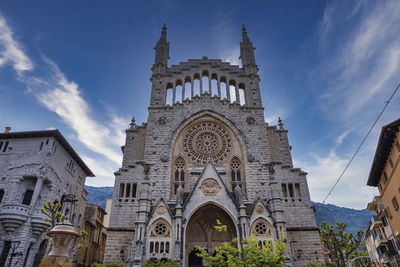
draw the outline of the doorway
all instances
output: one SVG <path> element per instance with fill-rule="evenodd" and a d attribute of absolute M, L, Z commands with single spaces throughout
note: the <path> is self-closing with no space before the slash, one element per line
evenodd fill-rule
<path fill-rule="evenodd" d="M 186 228 L 185 245 L 185 266 L 194 267 L 198 267 L 202 266 L 202 259 L 197 256 L 195 247 L 199 246 L 205 249 L 211 254 L 215 253 L 215 248 L 221 245 L 225 242 L 229 242 L 237 236 L 236 228 L 235 224 L 229 215 L 221 208 L 213 204 L 207 204 L 195 212 L 191 217 Z M 227 226 L 227 232 L 219 232 L 213 227 L 217 225 L 217 220 L 219 220 L 222 224 Z"/>

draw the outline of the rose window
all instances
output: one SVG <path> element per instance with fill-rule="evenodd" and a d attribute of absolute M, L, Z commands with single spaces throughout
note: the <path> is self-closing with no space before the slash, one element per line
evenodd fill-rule
<path fill-rule="evenodd" d="M 195 143 L 197 148 L 201 153 L 206 154 L 211 154 L 217 151 L 219 147 L 219 141 L 217 136 L 213 133 L 207 132 L 206 132 L 199 134 L 196 138 Z"/>
<path fill-rule="evenodd" d="M 254 227 L 256 235 L 264 235 L 268 233 L 270 234 L 270 232 L 266 223 L 264 222 L 258 222 L 257 224 L 256 222 L 255 229 Z"/>
<path fill-rule="evenodd" d="M 183 146 L 186 157 L 194 164 L 201 165 L 205 165 L 209 160 L 215 164 L 223 163 L 231 153 L 232 147 L 232 142 L 230 134 L 225 127 L 215 122 L 204 121 L 193 125 L 185 132 L 183 140 Z"/>
<path fill-rule="evenodd" d="M 159 223 L 157 223 L 153 228 L 151 232 L 151 236 L 160 237 L 169 236 L 169 230 L 168 226 L 165 223 L 161 222 Z"/>
<path fill-rule="evenodd" d="M 167 228 L 165 224 L 161 223 L 160 223 L 156 225 L 155 228 L 155 232 L 156 234 L 161 236 L 165 234 L 167 230 Z"/>

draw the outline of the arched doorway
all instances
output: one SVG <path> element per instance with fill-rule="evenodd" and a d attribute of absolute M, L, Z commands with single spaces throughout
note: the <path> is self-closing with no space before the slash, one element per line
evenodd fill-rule
<path fill-rule="evenodd" d="M 221 208 L 213 204 L 207 204 L 195 212 L 191 217 L 186 228 L 185 245 L 185 266 L 194 267 L 198 267 L 202 266 L 201 261 L 196 255 L 195 247 L 199 246 L 207 250 L 212 255 L 215 251 L 215 247 L 222 245 L 223 242 L 232 241 L 237 235 L 235 224 L 230 216 Z M 222 224 L 227 226 L 227 232 L 219 232 L 213 227 L 217 224 L 218 219 Z"/>

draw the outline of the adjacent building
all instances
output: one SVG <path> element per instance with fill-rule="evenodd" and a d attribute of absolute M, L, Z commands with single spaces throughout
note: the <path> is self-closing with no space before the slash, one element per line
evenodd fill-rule
<path fill-rule="evenodd" d="M 375 215 L 371 218 L 369 226 L 364 236 L 364 240 L 370 257 L 373 264 L 378 267 L 381 266 L 398 266 L 396 262 L 397 251 L 395 243 L 393 239 L 393 234 L 390 226 L 384 212 L 384 207 L 380 196 L 375 196 L 372 202 L 368 203 L 367 209 L 375 212 Z"/>
<path fill-rule="evenodd" d="M 399 209 L 400 193 L 400 169 L 399 165 L 400 159 L 400 119 L 398 119 L 382 128 L 372 165 L 367 183 L 367 185 L 378 187 L 380 196 L 375 198 L 373 202 L 368 205 L 368 209 L 376 211 L 376 217 L 374 216 L 371 221 L 371 225 L 369 231 L 366 236 L 366 241 L 371 259 L 381 263 L 386 262 L 392 266 L 399 266 L 400 260 L 399 254 L 400 242 L 400 213 Z M 375 248 L 370 244 L 375 243 Z M 374 223 L 376 219 L 379 223 Z"/>
<path fill-rule="evenodd" d="M 8 127 L 5 133 L 0 133 L 0 266 L 11 264 L 10 266 L 38 266 L 44 254 L 48 238 L 44 232 L 51 225 L 43 220 L 43 214 L 39 211 L 43 204 L 49 201 L 58 201 L 62 203 L 62 211 L 79 230 L 82 224 L 85 210 L 87 193 L 84 189 L 85 180 L 87 176 L 93 177 L 94 175 L 58 130 L 11 132 Z"/>
<path fill-rule="evenodd" d="M 307 184 L 306 173 L 293 165 L 287 130 L 280 119 L 277 125 L 269 125 L 265 120 L 260 88 L 260 79 L 254 53 L 255 49 L 243 26 L 240 48 L 241 67 L 214 58 L 190 59 L 177 65 L 168 66 L 169 48 L 165 25 L 155 48 L 156 52 L 151 79 L 152 85 L 148 120 L 140 126 L 132 120 L 130 128 L 126 130 L 126 142 L 122 148 L 123 160 L 121 168 L 115 172 L 115 182 L 106 244 L 105 261 L 123 261 L 128 266 L 140 266 L 148 258 L 173 258 L 183 266 L 201 266 L 201 260 L 196 256 L 195 245 L 205 247 L 211 253 L 224 242 L 254 234 L 261 241 L 267 238 L 277 238 L 284 234 L 290 250 L 287 265 L 294 266 L 324 262 L 321 243 Z M 227 225 L 228 231 L 224 233 L 218 232 L 213 227 L 218 220 Z"/>
<path fill-rule="evenodd" d="M 77 253 L 77 260 L 78 266 L 90 266 L 94 263 L 101 263 L 103 262 L 105 246 L 106 242 L 107 235 L 106 230 L 104 227 L 104 217 L 106 213 L 102 207 L 95 205 L 91 204 L 87 204 L 86 206 L 84 218 L 83 229 L 85 229 L 87 233 L 86 237 L 81 239 L 80 243 L 81 247 Z"/>

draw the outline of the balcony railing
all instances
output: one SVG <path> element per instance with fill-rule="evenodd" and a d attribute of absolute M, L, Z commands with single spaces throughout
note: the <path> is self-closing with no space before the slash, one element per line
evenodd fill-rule
<path fill-rule="evenodd" d="M 371 221 L 371 225 L 374 227 L 379 227 L 383 225 L 382 219 L 378 216 L 372 216 Z"/>

